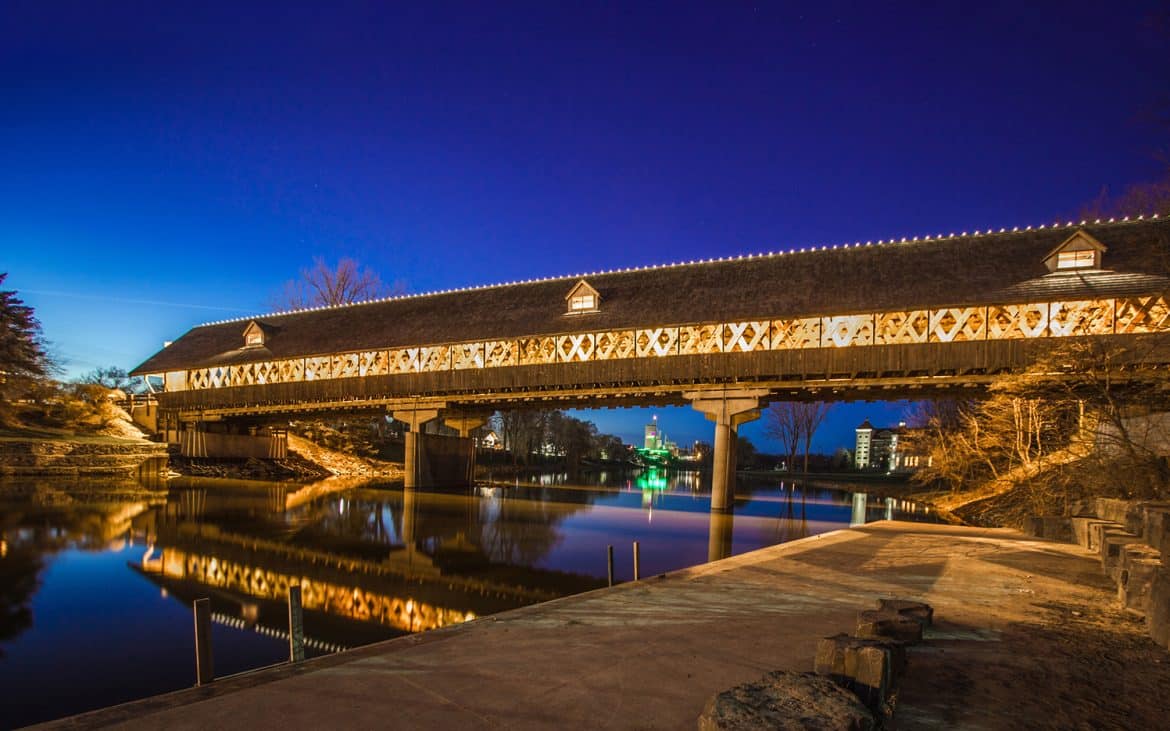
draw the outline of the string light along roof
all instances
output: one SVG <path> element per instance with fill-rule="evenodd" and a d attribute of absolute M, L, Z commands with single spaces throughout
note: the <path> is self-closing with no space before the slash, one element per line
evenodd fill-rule
<path fill-rule="evenodd" d="M 1159 219 L 1159 214 L 1130 217 L 1074 221 L 1033 226 L 993 229 L 980 231 L 885 239 L 787 249 L 677 262 L 618 268 L 581 273 L 524 279 L 495 283 L 414 293 L 407 293 L 349 303 L 274 311 L 269 313 L 204 322 L 199 327 L 237 323 L 311 312 L 357 307 L 379 303 L 464 293 L 529 284 L 588 279 L 608 275 L 646 272 L 674 268 L 739 261 L 881 246 L 938 242 L 960 239 L 976 240 L 987 237 L 1047 230 L 1074 230 L 1087 226 L 1134 223 Z"/>

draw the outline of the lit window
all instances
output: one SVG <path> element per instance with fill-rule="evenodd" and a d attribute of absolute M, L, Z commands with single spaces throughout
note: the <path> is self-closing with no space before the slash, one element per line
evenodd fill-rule
<path fill-rule="evenodd" d="M 569 311 L 575 311 L 592 310 L 596 308 L 596 297 L 591 293 L 584 293 L 571 297 L 569 304 Z"/>
<path fill-rule="evenodd" d="M 249 346 L 258 346 L 263 344 L 263 335 L 258 332 L 252 332 L 247 335 L 246 340 L 246 344 Z"/>
<path fill-rule="evenodd" d="M 1092 267 L 1095 265 L 1095 252 L 1091 250 L 1078 250 L 1076 251 L 1062 251 L 1057 254 L 1057 269 L 1068 269 Z"/>

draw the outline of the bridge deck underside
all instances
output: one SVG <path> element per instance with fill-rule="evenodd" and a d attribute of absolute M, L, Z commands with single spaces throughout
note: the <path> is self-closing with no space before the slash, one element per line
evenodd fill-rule
<path fill-rule="evenodd" d="M 477 370 L 451 370 L 206 389 L 161 394 L 160 407 L 185 419 L 391 408 L 420 398 L 482 409 L 538 403 L 558 407 L 600 407 L 684 403 L 682 392 L 729 384 L 771 389 L 777 399 L 823 399 L 842 400 L 918 398 L 983 388 L 996 373 L 1025 367 L 1057 343 L 1050 339 L 1021 339 L 895 345 L 858 348 L 826 348 L 678 356 L 665 358 L 529 365 Z M 1102 338 L 1061 338 L 1061 342 L 1099 339 L 1130 349 L 1134 363 L 1165 364 L 1166 335 L 1110 335 Z"/>

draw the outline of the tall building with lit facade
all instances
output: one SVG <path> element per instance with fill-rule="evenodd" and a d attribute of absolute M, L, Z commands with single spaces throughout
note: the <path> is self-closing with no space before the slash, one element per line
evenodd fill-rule
<path fill-rule="evenodd" d="M 855 431 L 856 436 L 854 458 L 855 467 L 859 469 L 891 472 L 895 470 L 898 462 L 897 457 L 900 431 L 905 428 L 905 423 L 900 423 L 897 428 L 876 428 L 866 419 Z"/>
<path fill-rule="evenodd" d="M 652 423 L 646 425 L 644 435 L 644 448 L 649 450 L 662 448 L 662 445 L 657 420 L 656 414 L 653 418 Z"/>
<path fill-rule="evenodd" d="M 915 448 L 913 441 L 908 438 L 914 430 L 908 429 L 903 421 L 895 428 L 876 428 L 867 419 L 855 429 L 854 465 L 856 469 L 887 472 L 912 472 L 922 467 L 930 465 L 932 461 L 929 455 L 921 453 L 921 447 Z"/>

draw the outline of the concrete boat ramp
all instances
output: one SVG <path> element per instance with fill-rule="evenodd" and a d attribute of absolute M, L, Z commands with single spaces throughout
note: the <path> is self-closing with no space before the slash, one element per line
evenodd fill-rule
<path fill-rule="evenodd" d="M 1078 546 L 1033 539 L 1012 531 L 886 521 L 771 547 L 703 566 L 503 613 L 451 628 L 398 639 L 294 666 L 280 666 L 47 724 L 59 728 L 430 728 L 434 729 L 535 728 L 693 729 L 706 700 L 714 693 L 777 669 L 810 670 L 818 638 L 854 629 L 857 610 L 872 608 L 879 597 L 915 598 L 935 607 L 935 625 L 912 651 L 893 719 L 897 728 L 1158 727 L 1163 720 L 1165 689 L 1170 687 L 1170 655 L 1145 637 L 1141 623 L 1117 609 L 1113 587 L 1103 574 L 1096 556 Z"/>

